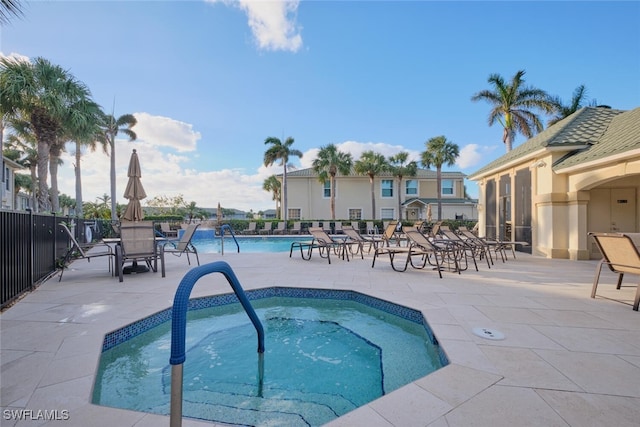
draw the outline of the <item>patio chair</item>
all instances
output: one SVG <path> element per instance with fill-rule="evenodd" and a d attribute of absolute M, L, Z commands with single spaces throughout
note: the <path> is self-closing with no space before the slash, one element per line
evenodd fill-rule
<path fill-rule="evenodd" d="M 116 271 L 119 277 L 119 282 L 123 281 L 124 262 L 133 261 L 134 271 L 137 266 L 138 261 L 144 261 L 147 267 L 157 273 L 157 265 L 158 259 L 160 259 L 162 271 L 162 277 L 165 277 L 164 258 L 164 251 L 158 250 L 154 225 L 152 221 L 142 221 L 138 222 L 121 222 L 121 240 L 120 244 L 116 246 Z"/>
<path fill-rule="evenodd" d="M 161 252 L 163 252 L 163 259 L 165 253 L 170 253 L 178 257 L 185 253 L 188 261 L 188 265 L 190 265 L 189 253 L 193 253 L 196 257 L 198 267 L 200 264 L 196 247 L 193 245 L 192 240 L 195 233 L 200 224 L 190 224 L 178 241 L 168 241 L 161 245 Z M 164 278 L 164 263 L 162 263 L 163 270 L 162 275 Z"/>
<path fill-rule="evenodd" d="M 625 273 L 631 274 L 640 275 L 640 255 L 638 243 L 634 243 L 634 239 L 640 237 L 640 234 L 634 233 L 632 237 L 629 233 L 599 233 L 591 232 L 589 234 L 595 241 L 603 257 L 597 266 L 591 294 L 591 298 L 595 298 L 598 284 L 603 264 L 606 264 L 612 272 L 618 274 L 617 289 L 622 288 L 622 281 Z M 633 305 L 633 310 L 638 311 L 640 304 L 640 283 L 638 283 L 635 297 Z"/>
<path fill-rule="evenodd" d="M 465 255 L 465 262 L 468 255 L 473 261 L 476 270 L 478 272 L 477 259 L 485 259 L 489 268 L 491 268 L 491 258 L 487 251 L 487 246 L 481 244 L 476 240 L 467 239 L 457 234 L 447 226 L 441 224 L 440 229 L 441 235 L 446 239 L 458 244 L 461 251 L 461 255 Z"/>
<path fill-rule="evenodd" d="M 162 234 L 167 238 L 177 238 L 178 236 L 178 231 L 176 230 L 172 230 L 168 222 L 161 222 L 160 225 Z"/>
<path fill-rule="evenodd" d="M 333 239 L 321 228 L 310 227 L 309 232 L 313 237 L 312 246 L 310 249 L 310 253 L 314 248 L 318 248 L 321 257 L 324 258 L 326 257 L 330 265 L 330 255 L 331 251 L 344 260 L 346 258 L 349 262 L 349 256 L 347 250 L 346 239 Z"/>
<path fill-rule="evenodd" d="M 473 242 L 478 245 L 484 246 L 487 254 L 492 265 L 493 263 L 493 258 L 491 255 L 491 249 L 493 249 L 497 259 L 498 253 L 504 263 L 507 259 L 505 251 L 507 247 L 507 245 L 500 244 L 499 242 L 485 239 L 477 236 L 467 228 L 464 226 L 460 226 L 457 231 L 457 234 L 467 241 Z"/>
<path fill-rule="evenodd" d="M 334 225 L 334 234 L 344 234 L 343 228 L 343 224 L 340 222 L 335 222 Z"/>
<path fill-rule="evenodd" d="M 367 234 L 373 235 L 377 235 L 378 233 L 378 231 L 377 226 L 375 226 L 373 221 L 367 221 L 366 224 L 366 230 Z"/>
<path fill-rule="evenodd" d="M 364 246 L 368 244 L 368 253 L 370 253 L 372 248 L 377 248 L 381 241 L 373 239 L 369 237 L 362 236 L 359 231 L 352 226 L 344 226 L 343 231 L 349 239 L 348 244 L 349 244 L 349 248 L 352 254 L 357 255 L 358 251 L 363 255 Z M 358 246 L 354 253 L 351 246 Z"/>
<path fill-rule="evenodd" d="M 66 225 L 61 223 L 60 225 L 70 239 L 70 246 L 63 259 L 59 280 L 59 283 L 61 281 L 65 268 L 72 258 L 77 259 L 87 259 L 88 263 L 93 258 L 108 256 L 108 272 L 112 272 L 113 261 L 112 256 L 115 257 L 115 254 L 111 246 L 103 242 L 80 244 L 75 238 L 72 233 Z"/>
<path fill-rule="evenodd" d="M 272 233 L 275 234 L 284 234 L 286 230 L 286 221 L 280 221 L 275 229 L 272 230 Z"/>
<path fill-rule="evenodd" d="M 248 235 L 255 234 L 257 233 L 256 229 L 257 223 L 255 222 L 250 222 L 248 227 L 246 230 L 242 231 L 242 234 Z"/>
<path fill-rule="evenodd" d="M 289 231 L 290 234 L 301 234 L 302 230 L 302 223 L 299 221 L 295 221 L 297 222 L 294 222 L 292 227 Z"/>
<path fill-rule="evenodd" d="M 406 234 L 408 241 L 408 246 L 385 245 L 377 247 L 374 253 L 372 264 L 372 268 L 375 267 L 375 262 L 378 256 L 387 254 L 389 257 L 391 266 L 394 271 L 403 272 L 407 270 L 409 263 L 413 268 L 420 269 L 425 268 L 427 263 L 434 265 L 441 279 L 444 259 L 444 253 L 448 246 L 442 244 L 436 245 L 431 242 L 423 235 L 416 230 L 407 230 Z M 421 256 L 421 263 L 414 263 L 413 258 L 417 256 Z M 400 264 L 396 265 L 396 257 L 404 255 Z M 437 259 L 440 254 L 440 261 Z"/>
<path fill-rule="evenodd" d="M 264 224 L 264 228 L 258 230 L 258 234 L 262 235 L 265 234 L 271 234 L 272 232 L 272 222 L 265 222 Z"/>

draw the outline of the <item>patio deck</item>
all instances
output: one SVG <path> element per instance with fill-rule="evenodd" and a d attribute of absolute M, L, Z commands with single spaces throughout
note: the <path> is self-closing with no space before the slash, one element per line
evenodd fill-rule
<path fill-rule="evenodd" d="M 287 253 L 257 254 L 201 254 L 202 264 L 223 259 L 231 265 L 245 289 L 279 286 L 352 289 L 421 310 L 451 361 L 450 365 L 327 424 L 332 427 L 345 426 L 447 426 L 637 426 L 640 419 L 640 313 L 630 309 L 636 286 L 615 290 L 615 275 L 604 271 L 596 300 L 589 298 L 596 262 L 543 259 L 523 254 L 504 263 L 498 261 L 492 269 L 479 264 L 480 272 L 466 271 L 460 275 L 445 271 L 441 280 L 434 271 L 408 270 L 403 273 L 394 272 L 383 257 L 371 269 L 371 256 L 346 262 L 335 258 L 331 265 L 315 256 L 309 262 Z M 89 402 L 104 333 L 171 306 L 175 288 L 189 268 L 185 259 L 168 256 L 166 279 L 154 272 L 127 276 L 122 284 L 108 274 L 105 261 L 75 261 L 60 283 L 51 279 L 0 315 L 1 340 L 0 345 L 2 426 L 56 425 L 86 427 L 137 427 L 169 425 L 169 417 L 98 406 Z M 17 421 L 5 410 L 68 410 L 67 421 Z M 197 282 L 192 296 L 232 292 L 222 275 L 209 275 Z M 471 333 L 475 327 L 493 328 L 505 334 L 504 341 L 485 340 Z M 212 425 L 184 418 L 183 426 Z M 636 277 L 628 277 L 629 284 L 637 284 Z"/>

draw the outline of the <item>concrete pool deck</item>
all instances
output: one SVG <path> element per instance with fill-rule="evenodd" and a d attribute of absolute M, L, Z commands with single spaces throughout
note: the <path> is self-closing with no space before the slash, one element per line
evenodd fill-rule
<path fill-rule="evenodd" d="M 637 426 L 640 419 L 640 313 L 631 309 L 638 277 L 629 276 L 625 282 L 632 286 L 615 289 L 616 276 L 604 270 L 596 300 L 589 297 L 597 261 L 551 260 L 518 253 L 518 258 L 496 263 L 491 269 L 479 263 L 480 271 L 444 272 L 441 280 L 435 271 L 409 270 L 403 273 L 393 271 L 384 257 L 371 269 L 371 256 L 346 262 L 333 257 L 331 266 L 316 256 L 304 262 L 297 253 L 244 254 L 200 254 L 201 263 L 223 260 L 230 264 L 245 289 L 282 286 L 356 290 L 422 311 L 451 362 L 446 367 L 327 424 L 332 427 L 353 426 L 425 426 L 442 427 L 465 426 Z M 75 261 L 59 283 L 56 275 L 0 315 L 0 340 L 2 426 L 62 426 L 149 427 L 169 424 L 169 417 L 99 406 L 89 403 L 104 334 L 141 318 L 171 306 L 176 287 L 189 268 L 185 259 L 167 255 L 167 277 L 162 279 L 159 272 L 126 276 L 122 284 L 107 272 L 106 260 Z M 192 296 L 232 292 L 221 274 L 204 276 L 194 287 Z M 506 334 L 504 340 L 489 340 L 473 335 L 473 328 L 490 328 Z M 57 411 L 59 421 L 45 421 L 40 411 Z M 213 424 L 184 418 L 183 426 L 201 426 Z M 17 421 L 18 414 L 31 419 Z"/>

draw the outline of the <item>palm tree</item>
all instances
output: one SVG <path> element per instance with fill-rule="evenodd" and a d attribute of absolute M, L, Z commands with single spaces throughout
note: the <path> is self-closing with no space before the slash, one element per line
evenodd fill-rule
<path fill-rule="evenodd" d="M 110 150 L 110 172 L 111 216 L 112 221 L 118 220 L 117 207 L 116 182 L 116 169 L 115 138 L 120 133 L 124 134 L 129 138 L 129 142 L 137 139 L 137 134 L 130 129 L 137 124 L 136 118 L 131 114 L 126 114 L 122 115 L 116 119 L 113 115 L 108 115 L 103 113 L 102 122 L 102 132 L 100 136 L 100 142 L 109 146 Z"/>
<path fill-rule="evenodd" d="M 376 219 L 375 197 L 374 184 L 374 177 L 387 170 L 388 166 L 387 162 L 384 156 L 371 150 L 362 153 L 360 159 L 355 162 L 354 168 L 356 172 L 361 175 L 365 175 L 369 176 L 371 197 L 372 213 L 372 220 Z"/>
<path fill-rule="evenodd" d="M 513 141 L 517 132 L 521 133 L 528 138 L 543 130 L 543 125 L 539 118 L 531 109 L 541 109 L 544 113 L 551 114 L 557 107 L 555 102 L 544 90 L 524 86 L 524 70 L 520 70 L 513 77 L 510 84 L 505 82 L 499 74 L 491 74 L 487 80 L 493 86 L 493 90 L 483 90 L 472 96 L 471 101 L 485 100 L 494 106 L 488 117 L 488 123 L 491 127 L 497 120 L 503 127 L 503 140 L 508 153 L 512 148 Z"/>
<path fill-rule="evenodd" d="M 398 219 L 402 219 L 401 211 L 402 203 L 401 197 L 402 181 L 404 177 L 414 177 L 417 173 L 417 164 L 415 161 L 407 162 L 409 154 L 408 152 L 400 152 L 393 156 L 389 157 L 388 161 L 389 163 L 389 169 L 392 173 L 394 177 L 398 178 Z"/>
<path fill-rule="evenodd" d="M 280 218 L 280 214 L 279 203 L 281 199 L 281 184 L 275 175 L 271 175 L 270 177 L 266 179 L 263 183 L 263 190 L 267 191 L 272 193 L 272 198 L 276 203 L 276 213 L 278 218 Z"/>
<path fill-rule="evenodd" d="M 421 162 L 425 168 L 430 168 L 432 165 L 436 167 L 437 177 L 437 198 L 438 208 L 437 219 L 441 221 L 442 217 L 441 192 L 442 182 L 441 170 L 443 165 L 452 166 L 454 165 L 456 160 L 459 156 L 459 149 L 458 145 L 447 140 L 445 136 L 438 136 L 430 139 L 425 143 L 427 149 L 421 155 Z"/>
<path fill-rule="evenodd" d="M 547 126 L 551 126 L 574 113 L 583 107 L 587 97 L 587 93 L 585 85 L 580 85 L 574 90 L 572 98 L 570 104 L 566 105 L 558 98 L 554 100 L 557 105 L 557 109 L 555 115 L 548 121 Z"/>
<path fill-rule="evenodd" d="M 287 193 L 287 170 L 289 159 L 290 157 L 295 156 L 302 159 L 303 154 L 300 150 L 290 148 L 294 142 L 294 138 L 288 137 L 283 144 L 280 139 L 273 137 L 269 137 L 265 139 L 264 145 L 271 145 L 264 154 L 264 164 L 267 168 L 272 165 L 277 161 L 280 160 L 283 170 L 282 193 L 283 200 L 282 207 L 282 219 L 286 221 L 288 216 Z"/>
<path fill-rule="evenodd" d="M 29 123 L 37 139 L 38 153 L 38 203 L 40 210 L 48 210 L 52 207 L 48 192 L 48 173 L 49 151 L 64 127 L 65 123 L 76 113 L 74 109 L 81 101 L 90 99 L 90 93 L 87 87 L 67 71 L 43 58 L 39 57 L 30 62 L 5 57 L 0 59 L 0 96 L 2 104 L 1 112 L 8 117 L 20 117 Z"/>
<path fill-rule="evenodd" d="M 5 24 L 9 22 L 9 16 L 19 17 L 23 17 L 22 6 L 18 0 L 0 0 L 0 23 Z"/>
<path fill-rule="evenodd" d="M 329 180 L 330 184 L 330 201 L 331 219 L 335 221 L 335 178 L 337 174 L 348 175 L 350 174 L 353 161 L 351 154 L 339 151 L 335 144 L 330 144 L 320 148 L 316 158 L 312 164 L 313 169 L 319 176 L 319 181 L 324 184 Z"/>

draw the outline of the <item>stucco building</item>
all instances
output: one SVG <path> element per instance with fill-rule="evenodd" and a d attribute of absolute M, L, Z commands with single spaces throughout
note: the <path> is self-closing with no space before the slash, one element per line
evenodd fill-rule
<path fill-rule="evenodd" d="M 401 188 L 398 188 L 398 180 L 390 173 L 380 174 L 374 178 L 375 211 L 375 219 L 401 219 L 414 220 L 427 219 L 428 209 L 430 204 L 433 220 L 437 215 L 437 191 L 436 171 L 419 168 L 416 176 L 403 178 Z M 317 219 L 331 219 L 330 200 L 331 190 L 329 181 L 323 184 L 318 180 L 318 174 L 311 168 L 288 172 L 287 176 L 288 198 L 288 219 L 296 220 Z M 335 211 L 336 219 L 349 220 L 365 220 L 374 218 L 371 200 L 371 189 L 369 177 L 353 173 L 347 176 L 341 175 L 336 176 L 335 201 Z M 443 219 L 452 219 L 456 218 L 477 219 L 476 200 L 465 198 L 464 180 L 465 176 L 462 172 L 443 172 L 441 194 Z M 398 212 L 398 191 L 400 192 L 401 212 Z M 277 177 L 282 181 L 282 174 Z"/>
<path fill-rule="evenodd" d="M 588 236 L 588 232 L 640 232 L 640 108 L 628 111 L 597 107 L 585 107 L 468 176 L 479 184 L 479 230 L 482 235 L 510 240 L 529 242 L 533 254 L 553 258 L 586 259 L 601 257 L 598 249 Z"/>

